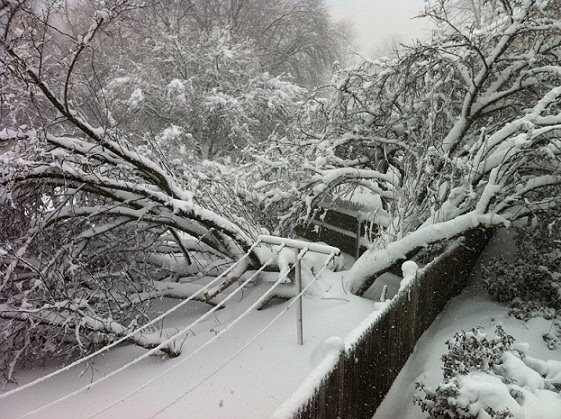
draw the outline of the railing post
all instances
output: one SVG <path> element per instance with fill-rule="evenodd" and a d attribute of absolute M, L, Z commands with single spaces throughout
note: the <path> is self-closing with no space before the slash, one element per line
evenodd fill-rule
<path fill-rule="evenodd" d="M 303 287 L 302 283 L 301 260 L 297 256 L 295 264 L 295 275 L 296 283 L 299 295 L 297 305 L 297 340 L 299 345 L 303 345 L 303 308 L 302 295 L 301 295 Z"/>
<path fill-rule="evenodd" d="M 387 297 L 388 287 L 388 285 L 384 285 L 382 289 L 382 291 L 380 296 L 380 300 L 381 302 L 385 302 Z"/>
<path fill-rule="evenodd" d="M 339 256 L 341 253 L 340 249 L 335 247 L 317 243 L 313 243 L 301 240 L 291 239 L 268 235 L 260 235 L 258 238 L 262 243 L 277 246 L 282 245 L 286 247 L 303 250 L 302 257 L 307 251 L 334 256 Z M 296 251 L 295 266 L 295 276 L 296 286 L 298 290 L 298 301 L 296 305 L 297 311 L 297 340 L 299 345 L 303 345 L 303 297 L 302 293 L 303 289 L 302 278 L 301 259 L 300 254 Z"/>
<path fill-rule="evenodd" d="M 360 252 L 361 232 L 361 228 L 362 220 L 360 212 L 359 211 L 356 219 L 357 223 L 356 230 L 356 236 L 355 247 L 356 245 L 355 252 L 355 258 L 358 260 L 360 256 Z"/>

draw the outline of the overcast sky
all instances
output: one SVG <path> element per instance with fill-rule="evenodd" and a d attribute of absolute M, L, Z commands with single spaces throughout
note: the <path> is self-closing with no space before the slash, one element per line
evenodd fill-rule
<path fill-rule="evenodd" d="M 427 31 L 427 22 L 422 19 L 411 19 L 424 9 L 425 0 L 326 0 L 326 3 L 331 10 L 334 18 L 351 22 L 354 32 L 358 52 L 368 58 L 374 55 L 379 55 L 381 51 L 386 49 L 391 45 L 393 40 L 405 42 L 417 37 L 422 37 Z"/>

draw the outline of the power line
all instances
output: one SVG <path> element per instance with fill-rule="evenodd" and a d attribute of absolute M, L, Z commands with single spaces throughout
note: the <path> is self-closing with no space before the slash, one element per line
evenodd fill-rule
<path fill-rule="evenodd" d="M 90 419 L 108 410 L 129 397 L 139 392 L 154 382 L 184 363 L 220 337 L 229 330 L 254 309 L 262 303 L 287 276 L 292 268 L 290 268 L 279 274 L 279 279 L 258 299 L 241 314 L 229 324 L 226 328 L 222 330 L 216 335 L 207 341 L 193 352 L 175 364 L 131 391 L 124 396 L 116 400 L 88 417 Z"/>
<path fill-rule="evenodd" d="M 101 354 L 134 336 L 136 334 L 156 323 L 177 310 L 211 287 L 222 278 L 230 272 L 243 260 L 252 252 L 259 243 L 258 239 L 240 259 L 201 289 L 197 290 L 194 294 L 142 326 L 108 345 L 101 348 L 95 352 L 77 360 L 68 365 L 40 378 L 0 395 L 0 400 L 36 385 L 56 376 Z"/>
<path fill-rule="evenodd" d="M 281 317 L 287 312 L 291 306 L 295 304 L 298 300 L 308 289 L 327 267 L 331 260 L 336 256 L 335 253 L 331 253 L 329 257 L 324 264 L 306 287 L 290 301 L 288 305 L 281 311 L 260 331 L 255 335 L 243 346 L 222 364 L 211 373 L 188 390 L 183 393 L 178 397 L 148 418 L 151 419 L 164 412 L 207 381 L 207 380 L 215 375 L 238 356 L 246 349 Z"/>
<path fill-rule="evenodd" d="M 254 278 L 260 273 L 273 261 L 275 256 L 284 248 L 283 244 L 273 251 L 273 255 L 256 271 L 235 290 L 213 308 L 190 324 L 161 343 L 157 346 L 103 377 L 76 390 L 39 408 L 27 413 L 19 418 L 23 418 L 40 412 L 70 398 L 101 383 L 155 353 L 162 348 L 173 341 L 180 336 L 188 332 L 192 327 L 208 317 L 236 295 L 240 291 Z"/>

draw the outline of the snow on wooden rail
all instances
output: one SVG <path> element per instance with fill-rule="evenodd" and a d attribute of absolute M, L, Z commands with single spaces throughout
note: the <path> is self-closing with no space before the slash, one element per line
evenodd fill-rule
<path fill-rule="evenodd" d="M 258 238 L 258 242 L 269 244 L 284 246 L 291 248 L 301 249 L 301 251 L 295 261 L 295 276 L 296 284 L 299 295 L 297 298 L 297 340 L 299 345 L 303 345 L 303 326 L 302 279 L 301 260 L 305 253 L 309 251 L 318 253 L 327 254 L 330 256 L 329 260 L 336 256 L 339 256 L 341 252 L 338 248 L 332 246 L 292 239 L 283 238 L 275 236 L 265 235 L 260 235 Z"/>
<path fill-rule="evenodd" d="M 311 241 L 322 241 L 339 248 L 343 251 L 358 258 L 367 247 L 367 237 L 378 235 L 378 225 L 387 225 L 387 222 L 379 218 L 377 210 L 355 209 L 350 204 L 348 209 L 341 205 L 337 205 L 333 204 L 332 206 L 325 206 L 314 213 L 307 223 L 297 226 L 296 233 L 300 236 Z"/>
<path fill-rule="evenodd" d="M 284 245 L 290 248 L 296 248 L 302 250 L 307 249 L 308 251 L 320 253 L 329 255 L 334 254 L 335 256 L 339 256 L 341 252 L 339 248 L 327 245 L 300 240 L 284 238 L 276 236 L 266 235 L 261 235 L 258 237 L 258 241 L 268 244 L 277 245 Z"/>

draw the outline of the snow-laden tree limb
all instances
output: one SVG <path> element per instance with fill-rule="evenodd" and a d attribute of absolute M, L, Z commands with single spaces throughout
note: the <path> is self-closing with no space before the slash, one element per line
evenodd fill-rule
<path fill-rule="evenodd" d="M 352 194 L 357 188 L 368 189 L 382 198 L 384 218 L 388 220 L 348 276 L 353 290 L 358 290 L 391 263 L 422 248 L 479 226 L 498 227 L 535 212 L 550 210 L 559 204 L 561 115 L 559 100 L 561 81 L 561 23 L 556 2 L 524 1 L 479 1 L 466 8 L 451 0 L 428 2 L 425 15 L 434 21 L 436 30 L 432 39 L 402 49 L 395 57 L 363 62 L 337 72 L 328 91 L 308 102 L 301 113 L 302 139 L 291 140 L 261 150 L 275 166 L 257 166 L 261 177 L 272 181 L 262 184 L 266 191 L 258 198 L 266 208 L 280 211 L 283 221 L 313 217 L 321 203 Z M 282 169 L 290 171 L 290 177 L 283 182 Z M 278 147 L 286 151 L 283 155 L 276 151 Z"/>
<path fill-rule="evenodd" d="M 127 336 L 132 330 L 114 321 L 92 317 L 82 312 L 78 309 L 69 309 L 62 307 L 28 310 L 20 308 L 12 308 L 2 306 L 0 312 L 0 318 L 7 320 L 27 323 L 32 327 L 38 324 L 44 326 L 61 327 L 65 329 L 75 329 L 77 337 L 82 328 L 94 333 L 99 332 L 100 336 L 107 335 L 112 335 L 116 337 Z M 159 330 L 154 332 L 138 334 L 131 337 L 131 341 L 138 345 L 147 349 L 153 349 L 166 339 Z M 172 345 L 162 348 L 162 352 L 172 356 L 177 356 L 180 352 Z"/>
<path fill-rule="evenodd" d="M 393 241 L 382 249 L 367 252 L 352 266 L 350 278 L 347 283 L 351 292 L 356 293 L 364 292 L 374 279 L 399 262 L 404 260 L 412 253 L 421 248 L 460 236 L 477 227 L 496 227 L 509 225 L 509 221 L 499 214 L 485 213 L 478 211 L 473 211 L 453 218 L 454 219 L 426 226 L 412 232 L 401 239 Z"/>
<path fill-rule="evenodd" d="M 113 339 L 146 321 L 150 301 L 166 297 L 191 299 L 211 277 L 231 268 L 215 288 L 223 291 L 247 270 L 260 267 L 262 262 L 253 247 L 267 214 L 247 205 L 246 196 L 219 163 L 201 159 L 230 154 L 251 142 L 259 142 L 291 130 L 289 122 L 305 91 L 282 76 L 271 76 L 260 67 L 251 43 L 234 38 L 229 27 L 222 26 L 200 33 L 189 25 L 178 27 L 186 43 L 178 42 L 177 34 L 154 18 L 157 27 L 137 44 L 127 39 L 128 23 L 158 12 L 156 3 L 136 8 L 137 2 L 119 0 L 104 8 L 102 3 L 68 4 L 56 1 L 43 1 L 40 12 L 31 1 L 21 0 L 1 10 L 0 58 L 0 256 L 0 311 L 6 321 L 0 321 L 1 350 L 9 354 L 31 353 L 34 334 L 48 344 L 38 346 L 46 353 L 62 354 L 66 344 L 82 353 L 101 339 Z M 62 305 L 69 300 L 86 309 L 61 313 Z M 73 321 L 76 340 L 66 341 L 64 329 Z M 150 343 L 145 336 L 134 342 L 148 347 Z M 222 298 L 217 294 L 202 300 L 212 303 Z"/>

